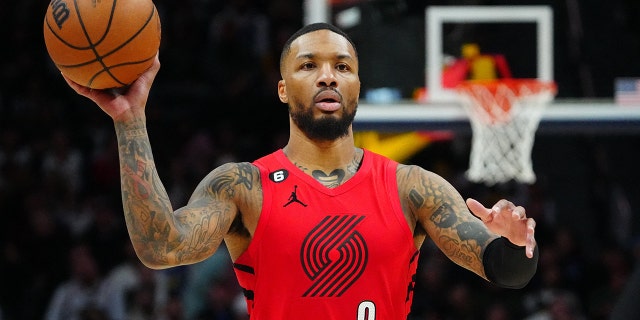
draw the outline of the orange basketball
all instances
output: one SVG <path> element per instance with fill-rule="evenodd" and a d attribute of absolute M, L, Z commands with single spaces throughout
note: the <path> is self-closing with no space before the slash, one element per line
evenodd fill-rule
<path fill-rule="evenodd" d="M 70 79 L 84 86 L 97 89 L 119 88 L 130 84 L 152 65 L 160 44 L 161 34 L 160 18 L 152 0 L 51 0 L 44 21 L 44 39 L 49 55 L 59 70 Z"/>

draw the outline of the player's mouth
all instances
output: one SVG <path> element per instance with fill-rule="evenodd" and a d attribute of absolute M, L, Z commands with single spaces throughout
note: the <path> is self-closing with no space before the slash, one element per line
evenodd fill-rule
<path fill-rule="evenodd" d="M 341 106 L 342 97 L 338 92 L 331 89 L 326 89 L 321 91 L 315 96 L 314 101 L 315 106 L 319 109 L 326 112 L 332 112 L 338 110 Z"/>

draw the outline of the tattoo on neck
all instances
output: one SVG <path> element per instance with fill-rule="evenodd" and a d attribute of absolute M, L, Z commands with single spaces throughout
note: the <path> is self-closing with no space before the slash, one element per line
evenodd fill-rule
<path fill-rule="evenodd" d="M 296 162 L 293 164 L 301 170 L 305 172 L 309 171 L 308 170 L 308 168 Z"/>
<path fill-rule="evenodd" d="M 362 164 L 363 160 L 363 158 L 361 158 L 357 153 L 356 155 L 352 160 L 347 166 L 347 171 L 352 174 L 354 174 L 358 171 Z"/>
<path fill-rule="evenodd" d="M 336 169 L 331 172 L 327 174 L 320 170 L 314 170 L 311 175 L 318 181 L 324 185 L 328 187 L 335 187 L 339 186 L 343 182 L 346 175 L 344 170 L 340 169 Z"/>

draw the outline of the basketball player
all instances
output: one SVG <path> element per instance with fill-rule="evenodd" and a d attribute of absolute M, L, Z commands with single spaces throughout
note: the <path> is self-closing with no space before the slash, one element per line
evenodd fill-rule
<path fill-rule="evenodd" d="M 354 147 L 352 125 L 360 91 L 357 50 L 345 33 L 329 24 L 320 23 L 306 26 L 293 35 L 285 45 L 280 60 L 282 78 L 277 87 L 279 99 L 289 107 L 290 137 L 285 147 L 251 163 L 228 163 L 214 169 L 198 185 L 187 205 L 174 211 L 156 170 L 145 125 L 145 106 L 151 86 L 160 66 L 158 61 L 122 95 L 107 91 L 91 90 L 66 80 L 76 92 L 91 99 L 114 120 L 119 147 L 123 204 L 127 227 L 138 256 L 147 267 L 159 269 L 199 262 L 211 256 L 224 240 L 233 261 L 238 281 L 244 289 L 251 319 L 407 319 L 413 295 L 412 291 L 420 247 L 428 236 L 455 263 L 500 286 L 514 288 L 524 287 L 536 272 L 538 256 L 534 235 L 535 221 L 526 216 L 524 208 L 502 199 L 489 209 L 473 199 L 464 200 L 452 186 L 438 175 L 416 166 L 403 165 L 368 151 Z"/>

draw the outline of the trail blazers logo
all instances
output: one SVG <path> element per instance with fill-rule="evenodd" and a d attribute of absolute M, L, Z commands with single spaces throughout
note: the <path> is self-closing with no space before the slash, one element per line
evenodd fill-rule
<path fill-rule="evenodd" d="M 339 297 L 351 287 L 363 273 L 367 265 L 368 257 L 368 250 L 365 240 L 356 228 L 365 218 L 364 216 L 348 215 L 326 216 L 318 225 L 311 230 L 304 240 L 300 252 L 302 266 L 306 274 L 313 282 L 307 291 L 303 293 L 303 297 Z"/>

